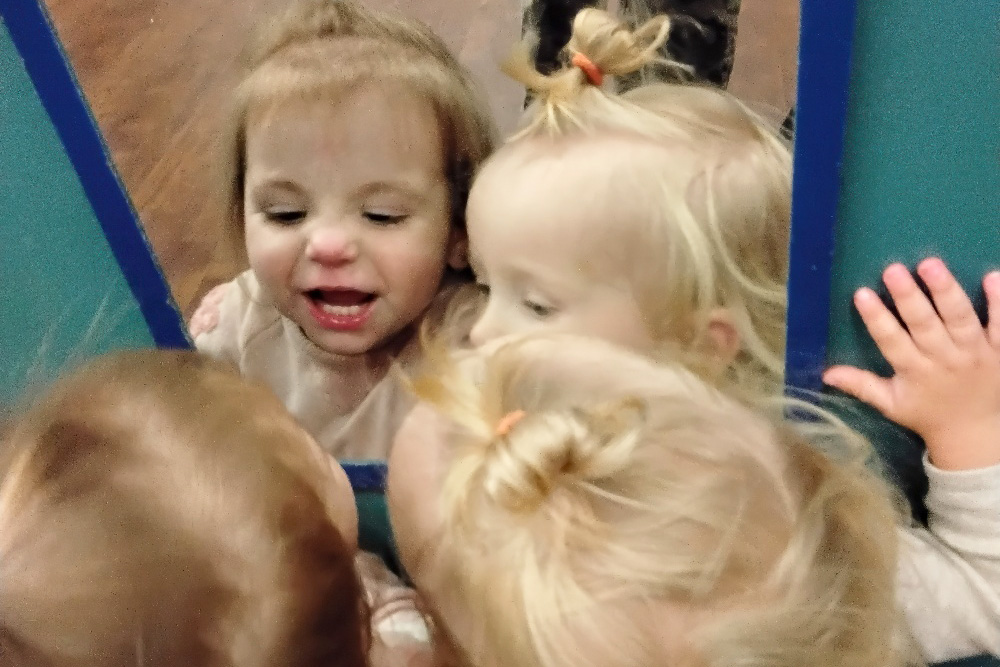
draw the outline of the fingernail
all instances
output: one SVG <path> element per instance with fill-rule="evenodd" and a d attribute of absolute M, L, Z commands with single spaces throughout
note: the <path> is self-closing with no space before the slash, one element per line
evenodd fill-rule
<path fill-rule="evenodd" d="M 877 296 L 872 289 L 866 287 L 862 287 L 856 291 L 854 297 L 856 302 L 868 302 L 877 297 Z"/>
<path fill-rule="evenodd" d="M 984 278 L 984 286 L 990 289 L 1000 290 L 1000 271 L 992 271 L 987 274 Z"/>
<path fill-rule="evenodd" d="M 947 270 L 943 262 L 940 258 L 932 257 L 934 258 L 928 258 L 921 262 L 917 269 L 919 274 L 924 277 L 936 278 L 942 275 Z"/>

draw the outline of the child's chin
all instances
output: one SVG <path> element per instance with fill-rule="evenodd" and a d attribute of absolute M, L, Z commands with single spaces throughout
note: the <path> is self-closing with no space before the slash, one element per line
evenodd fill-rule
<path fill-rule="evenodd" d="M 317 335 L 309 336 L 313 343 L 322 350 L 330 354 L 340 356 L 357 356 L 367 354 L 381 348 L 378 340 L 374 340 L 371 336 L 357 332 L 350 333 L 323 331 Z"/>

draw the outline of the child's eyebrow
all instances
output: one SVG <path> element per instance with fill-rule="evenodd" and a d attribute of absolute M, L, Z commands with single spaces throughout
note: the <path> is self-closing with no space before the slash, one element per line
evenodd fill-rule
<path fill-rule="evenodd" d="M 286 179 L 268 180 L 266 179 L 252 184 L 250 191 L 254 193 L 279 191 L 296 194 L 301 192 L 301 187 L 292 181 Z"/>
<path fill-rule="evenodd" d="M 384 180 L 367 183 L 357 189 L 357 196 L 361 198 L 385 192 L 395 192 L 414 199 L 421 200 L 427 199 L 427 193 L 437 184 L 423 179 L 397 179 L 393 180 Z"/>

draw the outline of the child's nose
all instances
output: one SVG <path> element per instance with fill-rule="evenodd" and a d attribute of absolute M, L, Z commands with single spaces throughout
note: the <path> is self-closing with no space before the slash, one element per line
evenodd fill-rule
<path fill-rule="evenodd" d="M 309 260 L 323 264 L 341 264 L 355 260 L 358 255 L 358 241 L 350 229 L 342 225 L 324 226 L 316 230 L 310 235 L 306 249 L 306 256 Z"/>

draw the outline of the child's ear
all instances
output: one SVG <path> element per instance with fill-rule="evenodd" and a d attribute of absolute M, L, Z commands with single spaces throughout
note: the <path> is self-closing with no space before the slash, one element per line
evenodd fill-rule
<path fill-rule="evenodd" d="M 450 234 L 448 250 L 446 260 L 449 267 L 454 270 L 459 271 L 468 268 L 468 238 L 464 230 L 457 229 L 453 229 Z"/>
<path fill-rule="evenodd" d="M 742 348 L 742 340 L 728 309 L 719 307 L 713 310 L 709 315 L 706 330 L 706 343 L 709 348 L 708 352 L 711 358 L 717 362 L 716 369 L 720 375 L 732 365 Z"/>

